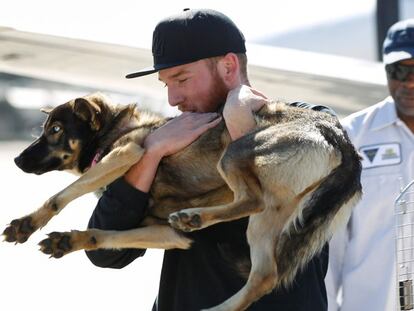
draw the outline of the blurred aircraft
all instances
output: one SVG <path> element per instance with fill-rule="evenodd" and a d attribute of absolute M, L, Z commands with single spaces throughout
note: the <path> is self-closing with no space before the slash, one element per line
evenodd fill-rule
<path fill-rule="evenodd" d="M 32 111 L 43 106 L 54 106 L 74 97 L 95 91 L 101 91 L 110 95 L 120 102 L 137 102 L 145 107 L 169 115 L 177 114 L 177 111 L 167 105 L 166 91 L 153 75 L 131 80 L 124 79 L 125 74 L 152 64 L 152 56 L 150 50 L 136 48 L 112 44 L 95 42 L 20 31 L 10 28 L 0 27 L 0 99 L 5 97 L 11 106 L 22 111 Z M 376 62 L 268 46 L 249 44 L 247 53 L 250 65 L 248 69 L 252 85 L 272 98 L 290 101 L 299 101 L 331 106 L 341 117 L 375 103 L 386 96 L 385 75 L 382 65 Z"/>

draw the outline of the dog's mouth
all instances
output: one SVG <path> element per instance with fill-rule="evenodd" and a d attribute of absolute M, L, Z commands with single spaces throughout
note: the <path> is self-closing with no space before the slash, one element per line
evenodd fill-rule
<path fill-rule="evenodd" d="M 56 169 L 45 170 L 41 169 L 43 170 L 37 170 L 30 172 L 27 173 L 31 173 L 37 175 L 41 175 L 50 171 L 54 170 Z"/>
<path fill-rule="evenodd" d="M 46 161 L 42 161 L 38 162 L 33 159 L 26 158 L 21 156 L 19 156 L 14 159 L 15 164 L 23 171 L 26 173 L 32 173 L 37 175 L 41 175 L 47 172 L 54 170 L 60 170 L 60 165 L 61 167 L 62 161 L 58 158 L 51 158 Z"/>

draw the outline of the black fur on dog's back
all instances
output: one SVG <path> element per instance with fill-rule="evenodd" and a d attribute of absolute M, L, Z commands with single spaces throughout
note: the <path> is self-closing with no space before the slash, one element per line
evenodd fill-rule
<path fill-rule="evenodd" d="M 329 234 L 328 240 L 333 233 L 332 223 L 336 222 L 333 218 L 340 217 L 346 218 L 350 215 L 338 215 L 340 208 L 347 204 L 354 205 L 356 200 L 359 200 L 362 189 L 361 183 L 359 182 L 362 168 L 360 161 L 360 157 L 352 146 L 346 132 L 339 131 L 340 126 L 338 122 L 338 129 L 336 133 L 332 131 L 332 126 L 327 127 L 322 121 L 316 125 L 328 143 L 338 148 L 342 157 L 340 165 L 331 171 L 329 175 L 324 178 L 320 185 L 307 201 L 304 205 L 301 220 L 296 219 L 296 223 L 291 225 L 280 237 L 277 246 L 276 253 L 278 272 L 283 283 L 288 286 L 292 281 L 292 276 L 296 275 L 297 271 L 291 271 L 294 269 L 301 269 L 318 251 L 322 250 L 323 244 L 317 242 L 322 241 L 324 243 L 327 239 L 324 235 Z M 345 139 L 338 139 L 342 134 Z"/>

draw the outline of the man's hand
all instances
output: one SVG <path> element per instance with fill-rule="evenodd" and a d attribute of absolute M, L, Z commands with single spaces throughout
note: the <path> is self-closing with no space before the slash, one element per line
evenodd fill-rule
<path fill-rule="evenodd" d="M 216 126 L 222 118 L 216 113 L 201 113 L 183 112 L 181 115 L 173 119 L 149 135 L 145 140 L 144 147 L 150 154 L 157 154 L 162 157 L 176 153 L 190 144 L 206 131 L 211 128 Z"/>
<path fill-rule="evenodd" d="M 171 120 L 147 136 L 144 143 L 145 152 L 142 158 L 134 165 L 130 169 L 125 175 L 125 180 L 134 187 L 144 192 L 148 192 L 151 186 L 157 170 L 159 163 L 163 157 L 173 154 L 183 149 L 194 141 L 207 130 L 215 126 L 221 121 L 221 117 L 216 113 L 198 113 L 184 112 L 179 116 Z"/>
<path fill-rule="evenodd" d="M 229 91 L 224 108 L 223 113 L 227 128 L 233 141 L 244 135 L 255 127 L 256 123 L 252 112 L 258 111 L 262 106 L 268 102 L 268 98 L 258 91 L 246 85 L 241 85 Z"/>

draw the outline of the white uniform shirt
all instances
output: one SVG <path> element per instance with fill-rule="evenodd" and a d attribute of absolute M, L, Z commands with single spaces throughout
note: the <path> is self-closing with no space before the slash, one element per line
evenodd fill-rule
<path fill-rule="evenodd" d="M 326 282 L 328 294 L 328 307 L 329 311 L 339 310 L 344 311 L 396 311 L 396 290 L 395 228 L 394 203 L 396 198 L 400 192 L 402 186 L 408 184 L 414 177 L 414 135 L 405 124 L 397 116 L 394 101 L 389 97 L 382 102 L 347 117 L 341 122 L 348 133 L 352 142 L 363 158 L 362 184 L 364 193 L 362 199 L 354 209 L 350 220 L 347 226 L 335 234 L 330 243 L 330 262 Z M 342 287 L 342 307 L 336 301 L 336 293 Z"/>

